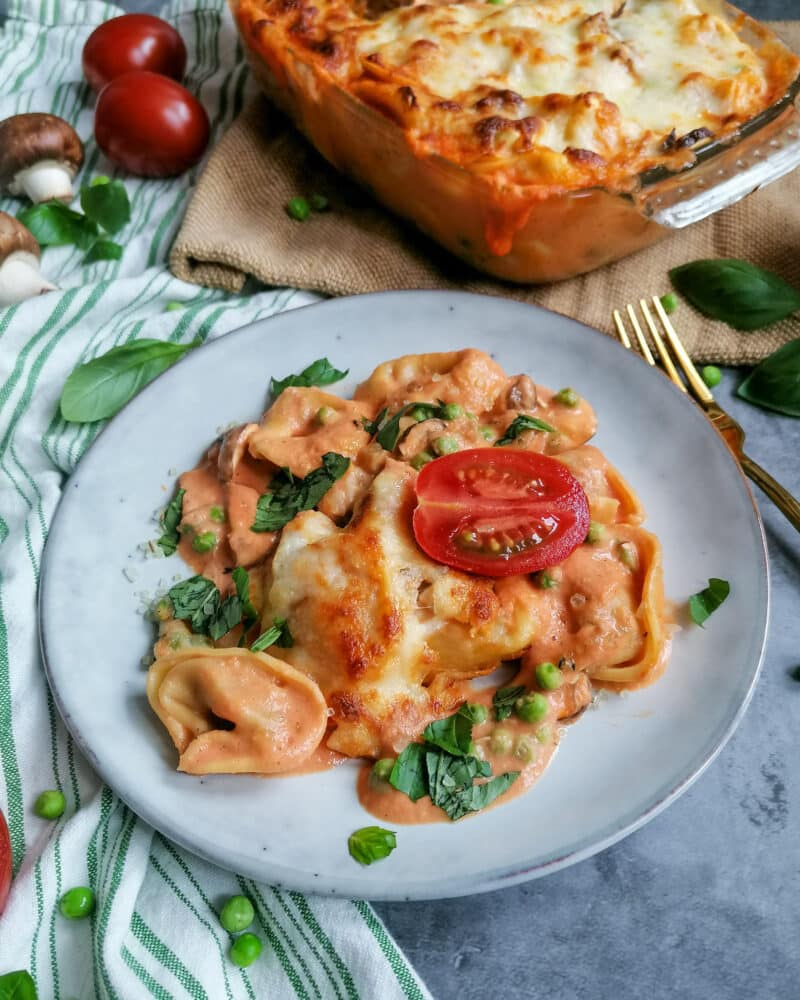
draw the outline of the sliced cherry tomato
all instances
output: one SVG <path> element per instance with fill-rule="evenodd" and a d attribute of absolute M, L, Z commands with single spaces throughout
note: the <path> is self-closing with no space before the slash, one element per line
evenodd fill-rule
<path fill-rule="evenodd" d="M 583 488 L 566 467 L 551 457 L 516 449 L 488 448 L 461 451 L 430 462 L 421 469 L 416 484 L 418 503 L 413 515 L 413 529 L 417 543 L 428 556 L 451 567 L 492 577 L 531 573 L 563 561 L 585 539 L 589 525 L 589 507 Z"/>
<path fill-rule="evenodd" d="M 187 54 L 183 39 L 172 26 L 158 17 L 146 14 L 128 14 L 108 20 L 94 30 L 85 43 L 82 56 L 83 71 L 89 85 L 98 92 L 112 80 L 131 70 L 148 70 L 180 81 L 186 66 Z"/>
<path fill-rule="evenodd" d="M 204 108 L 191 93 L 179 84 L 163 76 L 145 71 L 134 71 L 112 80 L 99 95 L 95 112 L 95 137 L 100 148 L 111 161 L 134 175 L 145 177 L 165 177 L 180 174 L 199 161 L 207 146 L 209 135 L 209 121 Z"/>
<path fill-rule="evenodd" d="M 10 887 L 12 875 L 12 855 L 9 832 L 3 813 L 0 810 L 0 913 L 3 912 Z"/>

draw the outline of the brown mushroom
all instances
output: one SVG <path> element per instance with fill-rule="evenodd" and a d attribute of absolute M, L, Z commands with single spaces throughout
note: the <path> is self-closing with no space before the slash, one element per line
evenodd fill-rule
<path fill-rule="evenodd" d="M 27 113 L 13 116 L 0 122 L 0 189 L 6 189 L 13 195 L 26 194 L 35 204 L 55 199 L 70 202 L 73 196 L 72 182 L 83 160 L 84 153 L 81 141 L 72 126 L 58 116 L 42 113 Z"/>
<path fill-rule="evenodd" d="M 30 231 L 5 212 L 0 212 L 0 307 L 14 304 L 53 289 L 56 287 L 44 279 L 39 270 L 40 247 Z"/>

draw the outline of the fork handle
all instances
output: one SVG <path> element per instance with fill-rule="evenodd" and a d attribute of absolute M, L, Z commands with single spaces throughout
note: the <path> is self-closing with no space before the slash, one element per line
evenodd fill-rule
<path fill-rule="evenodd" d="M 740 458 L 740 463 L 744 472 L 773 502 L 794 527 L 798 531 L 800 531 L 800 503 L 768 473 L 759 465 L 743 453 Z"/>

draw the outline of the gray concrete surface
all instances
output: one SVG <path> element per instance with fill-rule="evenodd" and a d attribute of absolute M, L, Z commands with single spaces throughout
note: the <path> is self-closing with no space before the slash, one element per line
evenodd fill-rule
<path fill-rule="evenodd" d="M 576 1000 L 792 1000 L 800 997 L 800 685 L 790 674 L 800 663 L 800 538 L 770 503 L 758 495 L 771 558 L 772 613 L 765 667 L 751 706 L 731 741 L 699 781 L 664 813 L 624 841 L 589 860 L 524 886 L 464 899 L 413 904 L 379 904 L 375 907 L 437 1000 Z M 800 497 L 800 421 L 752 408 L 732 395 L 742 373 L 727 369 L 717 397 L 746 428 L 750 453 Z M 800 0 L 740 0 L 741 6 L 760 18 L 800 17 Z M 162 0 L 123 0 L 127 9 L 158 11 Z"/>

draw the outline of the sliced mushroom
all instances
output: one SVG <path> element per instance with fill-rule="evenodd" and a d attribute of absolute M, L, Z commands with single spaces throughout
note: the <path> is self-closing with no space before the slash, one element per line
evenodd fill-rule
<path fill-rule="evenodd" d="M 506 405 L 513 410 L 527 410 L 534 409 L 537 404 L 537 393 L 535 383 L 526 375 L 519 375 L 512 379 L 506 394 Z"/>
<path fill-rule="evenodd" d="M 40 248 L 30 231 L 10 215 L 0 211 L 0 307 L 14 304 L 51 290 L 56 287 L 43 277 L 39 269 Z"/>
<path fill-rule="evenodd" d="M 30 113 L 12 116 L 0 123 L 0 187 L 13 195 L 25 194 L 35 203 L 53 200 L 71 201 L 73 197 L 72 182 L 83 161 L 84 153 L 82 142 L 72 126 L 57 116 L 41 113 Z"/>

